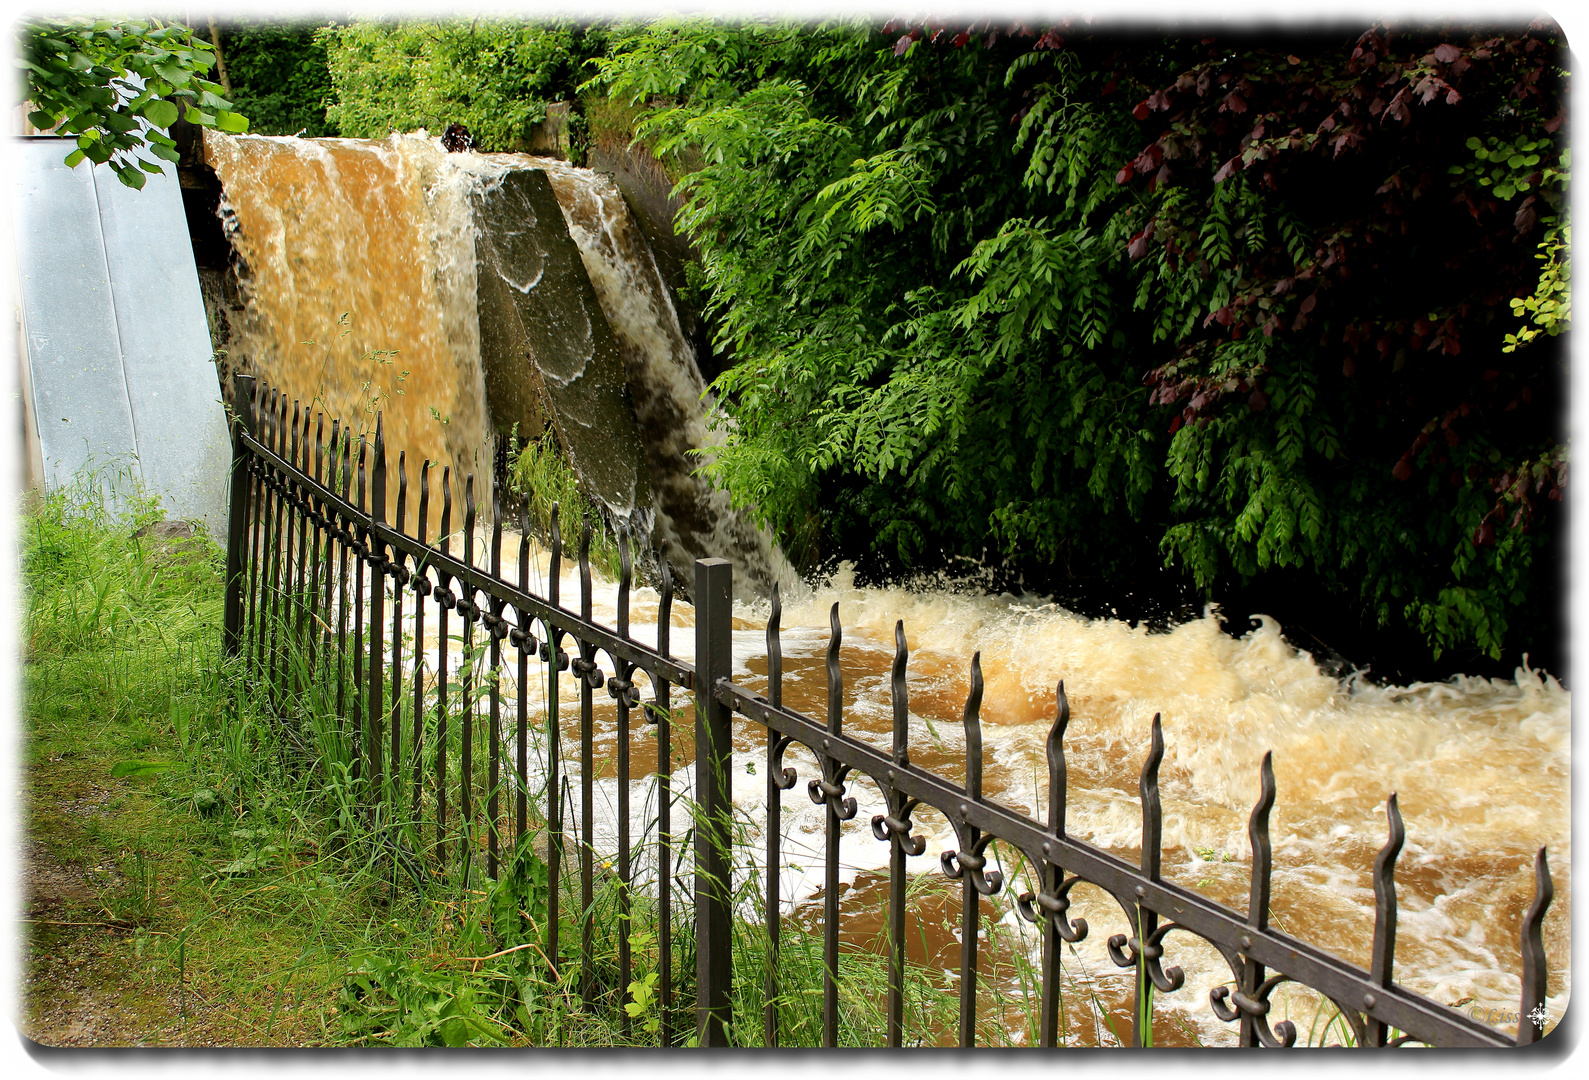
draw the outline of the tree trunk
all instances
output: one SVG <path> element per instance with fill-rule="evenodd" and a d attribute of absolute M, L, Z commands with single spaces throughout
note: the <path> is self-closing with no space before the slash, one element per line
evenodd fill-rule
<path fill-rule="evenodd" d="M 210 40 L 215 54 L 218 80 L 225 92 L 231 94 L 232 88 L 225 68 L 223 56 L 219 29 L 213 17 L 209 17 L 208 22 Z"/>

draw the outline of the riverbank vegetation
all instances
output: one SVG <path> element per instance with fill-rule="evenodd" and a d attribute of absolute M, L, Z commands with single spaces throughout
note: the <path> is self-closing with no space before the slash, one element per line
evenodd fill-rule
<path fill-rule="evenodd" d="M 709 305 L 736 365 L 716 383 L 731 429 L 713 470 L 735 494 L 823 554 L 871 554 L 892 567 L 932 565 L 946 555 L 1006 556 L 1032 576 L 1134 582 L 1163 562 L 1203 589 L 1304 575 L 1321 592 L 1353 600 L 1371 622 L 1411 627 L 1431 649 L 1502 658 L 1549 621 L 1552 548 L 1567 457 L 1561 423 L 1566 353 L 1549 337 L 1511 348 L 1529 324 L 1512 302 L 1536 294 L 1565 220 L 1564 76 L 1556 31 L 1336 30 L 1259 37 L 1111 36 L 1057 27 L 1039 36 L 983 27 L 729 27 L 697 20 L 638 29 L 598 63 L 594 87 L 651 107 L 637 128 L 665 157 L 691 150 L 705 163 L 684 178 L 681 223 L 699 246 Z"/>

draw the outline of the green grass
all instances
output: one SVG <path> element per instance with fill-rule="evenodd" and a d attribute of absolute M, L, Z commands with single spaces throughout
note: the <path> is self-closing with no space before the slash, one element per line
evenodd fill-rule
<path fill-rule="evenodd" d="M 41 1011 L 61 977 L 60 954 L 89 952 L 119 978 L 117 999 L 138 1005 L 124 1038 L 164 1043 L 232 1037 L 251 1042 L 312 1041 L 320 1034 L 300 1007 L 325 993 L 333 962 L 329 943 L 359 915 L 360 881 L 317 858 L 317 828 L 296 810 L 294 793 L 252 762 L 240 768 L 239 754 L 261 745 L 259 718 L 231 713 L 223 707 L 226 670 L 219 662 L 220 551 L 204 537 L 172 544 L 133 535 L 159 517 L 146 504 L 118 524 L 97 504 L 55 496 L 22 517 L 27 612 L 23 624 L 24 789 L 29 850 L 88 886 L 33 905 L 25 963 L 36 981 L 25 1004 L 34 1037 L 51 1037 Z M 220 871 L 269 848 L 269 873 L 240 875 Z M 316 873 L 337 876 L 334 888 L 314 880 Z"/>
<path fill-rule="evenodd" d="M 175 542 L 138 535 L 160 517 L 149 503 L 119 521 L 81 493 L 47 499 L 23 514 L 24 795 L 31 848 L 91 887 L 35 905 L 30 914 L 24 1030 L 41 1043 L 72 1042 L 71 1010 L 113 998 L 122 1020 L 90 1041 L 160 1044 L 655 1046 L 660 1018 L 655 883 L 636 882 L 629 920 L 621 919 L 619 885 L 609 876 L 597 882 L 589 989 L 580 982 L 577 848 L 569 837 L 560 892 L 560 976 L 549 965 L 545 866 L 533 826 L 491 880 L 478 857 L 439 866 L 415 855 L 435 839 L 432 827 L 374 812 L 354 765 L 348 724 L 335 715 L 335 668 L 310 669 L 291 651 L 274 687 L 221 651 L 223 552 L 203 536 Z M 785 922 L 778 961 L 781 1046 L 819 1045 L 822 1009 L 822 940 Z M 763 884 L 755 872 L 741 881 L 735 909 L 758 914 L 734 929 L 733 1037 L 743 1045 L 761 1044 L 768 950 L 759 915 Z M 840 1045 L 876 1045 L 884 1038 L 888 967 L 880 941 L 841 955 Z M 914 968 L 907 973 L 906 1044 L 936 1044 L 955 1031 L 958 999 L 940 971 Z M 1017 970 L 985 973 L 979 1042 L 1010 1042 L 1006 987 L 1019 985 L 1035 1015 L 1036 982 L 1025 955 L 1029 941 L 1001 945 L 992 927 L 987 957 L 1013 956 Z M 694 935 L 690 881 L 675 886 L 672 1029 L 681 1043 L 694 1035 Z M 461 711 L 449 719 L 448 776 L 459 776 Z M 691 806 L 678 802 L 676 852 L 688 848 Z M 617 954 L 623 936 L 634 953 L 630 981 L 620 985 Z M 472 658 L 476 700 L 489 684 L 483 648 Z M 486 723 L 475 724 L 477 777 L 484 773 Z M 480 851 L 479 838 L 453 833 L 447 850 Z M 912 879 L 912 892 L 944 886 L 934 879 Z M 405 695 L 399 713 L 406 731 L 411 699 Z M 87 957 L 88 976 L 71 968 Z"/>

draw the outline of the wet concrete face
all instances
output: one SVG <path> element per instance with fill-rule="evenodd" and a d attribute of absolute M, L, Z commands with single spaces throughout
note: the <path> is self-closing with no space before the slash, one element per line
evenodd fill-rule
<path fill-rule="evenodd" d="M 510 171 L 497 184 L 475 194 L 477 298 L 481 335 L 481 359 L 492 423 L 500 436 L 516 427 L 522 436 L 536 434 L 550 415 L 566 454 L 590 493 L 620 517 L 651 504 L 651 484 L 621 357 L 546 176 L 540 171 Z"/>
<path fill-rule="evenodd" d="M 693 348 L 703 376 L 709 381 L 724 370 L 723 362 L 713 356 L 708 329 L 697 313 L 679 300 L 679 293 L 685 286 L 685 264 L 699 260 L 699 253 L 689 241 L 675 231 L 673 223 L 683 201 L 672 193 L 674 183 L 660 162 L 642 146 L 632 145 L 627 135 L 620 137 L 605 135 L 590 148 L 589 165 L 593 171 L 609 175 L 621 193 L 655 258 L 656 266 L 674 302 L 681 329 Z"/>
<path fill-rule="evenodd" d="M 699 472 L 724 434 L 712 428 L 707 418 L 715 406 L 697 365 L 700 354 L 684 331 L 653 248 L 622 193 L 604 176 L 540 158 L 614 337 L 627 372 L 637 425 L 650 467 L 656 513 L 655 538 L 669 541 L 677 583 L 687 586 L 693 575 L 689 561 L 701 557 L 725 557 L 734 563 L 736 588 L 763 595 L 778 581 L 787 594 L 798 580 L 768 533 L 755 527 L 749 517 L 735 510 L 727 494 Z"/>

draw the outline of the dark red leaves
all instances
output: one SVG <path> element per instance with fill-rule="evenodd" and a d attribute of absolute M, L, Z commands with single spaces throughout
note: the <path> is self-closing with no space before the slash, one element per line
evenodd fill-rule
<path fill-rule="evenodd" d="M 1129 161 L 1116 175 L 1117 184 L 1124 184 L 1129 182 L 1135 175 L 1135 168 Z"/>
<path fill-rule="evenodd" d="M 1514 216 L 1513 224 L 1519 234 L 1527 233 L 1533 228 L 1537 220 L 1537 215 L 1533 205 L 1534 198 L 1531 194 L 1519 208 Z"/>
<path fill-rule="evenodd" d="M 1233 175 L 1240 160 L 1239 157 L 1232 157 L 1221 166 L 1214 175 L 1213 179 L 1216 183 L 1224 181 Z"/>
<path fill-rule="evenodd" d="M 1406 481 L 1410 479 L 1412 474 L 1412 467 L 1409 455 L 1404 454 L 1397 462 L 1393 469 L 1393 474 L 1394 478 L 1400 481 Z"/>
<path fill-rule="evenodd" d="M 1304 315 L 1308 314 L 1315 308 L 1317 301 L 1317 292 L 1310 294 L 1302 300 L 1299 310 Z"/>
<path fill-rule="evenodd" d="M 1262 412 L 1267 406 L 1268 402 L 1268 398 L 1261 390 L 1255 389 L 1249 397 L 1248 402 L 1249 409 L 1254 412 Z"/>
<path fill-rule="evenodd" d="M 1152 226 L 1138 233 L 1129 240 L 1127 252 L 1131 260 L 1137 260 L 1143 257 L 1147 252 Z"/>
<path fill-rule="evenodd" d="M 900 37 L 896 42 L 893 50 L 896 57 L 902 56 L 908 51 L 910 47 L 919 36 L 919 32 L 913 31 Z"/>
<path fill-rule="evenodd" d="M 1055 29 L 1048 29 L 1039 39 L 1034 46 L 1034 49 L 1060 49 L 1063 45 L 1064 39 Z"/>
<path fill-rule="evenodd" d="M 1227 95 L 1219 110 L 1223 111 L 1227 108 L 1232 112 L 1239 114 L 1244 113 L 1247 109 L 1247 103 L 1239 94 L 1234 91 Z"/>
<path fill-rule="evenodd" d="M 1461 52 L 1457 46 L 1449 43 L 1443 43 L 1434 49 L 1433 55 L 1436 60 L 1444 64 L 1450 64 L 1460 58 Z"/>
<path fill-rule="evenodd" d="M 955 48 L 963 48 L 970 40 L 972 35 L 967 31 L 962 31 L 952 40 L 951 45 Z M 1045 47 L 1041 40 L 1036 47 L 1040 48 Z"/>
<path fill-rule="evenodd" d="M 1151 94 L 1133 110 L 1133 115 L 1139 120 L 1145 119 L 1150 111 L 1167 111 L 1170 107 L 1173 89 L 1161 89 Z"/>

